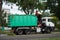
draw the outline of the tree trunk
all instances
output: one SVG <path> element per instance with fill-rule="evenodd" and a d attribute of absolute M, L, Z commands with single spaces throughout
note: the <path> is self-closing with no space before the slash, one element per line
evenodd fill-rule
<path fill-rule="evenodd" d="M 2 9 L 2 0 L 0 0 L 0 13 Z"/>

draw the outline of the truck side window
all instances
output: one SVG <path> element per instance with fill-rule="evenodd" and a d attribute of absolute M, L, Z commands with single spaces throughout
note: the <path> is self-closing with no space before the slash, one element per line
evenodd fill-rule
<path fill-rule="evenodd" d="M 53 20 L 49 19 L 48 18 L 48 22 L 51 22 Z"/>
<path fill-rule="evenodd" d="M 42 21 L 46 21 L 46 19 L 42 19 Z"/>

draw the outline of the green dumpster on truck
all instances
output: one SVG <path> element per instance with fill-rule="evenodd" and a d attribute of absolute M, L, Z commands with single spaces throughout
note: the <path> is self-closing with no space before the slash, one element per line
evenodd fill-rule
<path fill-rule="evenodd" d="M 14 31 L 14 33 L 19 34 L 27 33 L 25 34 L 27 34 L 31 32 L 31 28 L 34 27 L 38 26 L 37 25 L 37 17 L 34 15 L 9 15 L 8 18 L 8 26 L 12 28 Z"/>

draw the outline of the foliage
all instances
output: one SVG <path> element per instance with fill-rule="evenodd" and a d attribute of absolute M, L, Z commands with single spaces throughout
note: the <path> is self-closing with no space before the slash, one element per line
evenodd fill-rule
<path fill-rule="evenodd" d="M 55 0 L 55 1 L 53 0 L 48 0 L 47 5 L 47 7 L 49 7 L 52 13 L 56 13 L 55 14 L 59 19 L 60 21 L 60 0 Z M 56 5 L 56 3 L 57 1 L 58 5 Z"/>
<path fill-rule="evenodd" d="M 60 29 L 60 23 L 58 24 L 57 22 L 59 21 L 58 17 L 54 16 L 53 17 L 53 21 L 55 24 L 55 28 L 56 28 Z"/>
<path fill-rule="evenodd" d="M 0 30 L 0 34 L 5 34 L 9 36 L 14 36 L 15 34 L 11 31 L 13 30 L 6 31 L 5 29 L 4 31 Z"/>
<path fill-rule="evenodd" d="M 6 17 L 6 13 L 2 13 L 4 12 L 2 10 L 0 13 L 0 26 L 6 26 L 7 24 L 6 25 L 6 20 L 4 18 Z"/>
<path fill-rule="evenodd" d="M 28 13 L 32 14 L 35 8 L 36 10 L 37 8 L 40 9 L 44 9 L 46 7 L 42 5 L 39 1 L 35 0 L 7 0 L 7 1 L 15 3 L 22 8 L 22 9 L 26 14 L 30 14 Z"/>
<path fill-rule="evenodd" d="M 60 4 L 59 4 L 55 12 L 55 14 L 59 19 L 60 21 Z M 59 3 L 60 3 L 60 2 L 59 1 Z"/>
<path fill-rule="evenodd" d="M 53 22 L 56 24 L 58 20 L 58 17 L 54 16 L 53 17 Z"/>
<path fill-rule="evenodd" d="M 45 12 L 41 15 L 44 17 L 48 17 L 51 16 L 49 13 Z"/>
<path fill-rule="evenodd" d="M 15 3 L 19 0 L 5 0 L 11 2 Z"/>

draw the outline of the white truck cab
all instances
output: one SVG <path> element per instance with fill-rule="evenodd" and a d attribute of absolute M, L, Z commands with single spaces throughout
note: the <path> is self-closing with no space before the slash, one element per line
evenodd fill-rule
<path fill-rule="evenodd" d="M 42 17 L 42 23 L 45 23 L 47 27 L 54 27 L 55 25 L 52 21 L 53 17 Z"/>
<path fill-rule="evenodd" d="M 43 33 L 47 32 L 45 33 L 51 33 L 54 29 L 55 24 L 52 22 L 53 17 L 42 17 L 42 24 L 44 24 L 45 26 L 42 25 L 41 32 Z"/>

